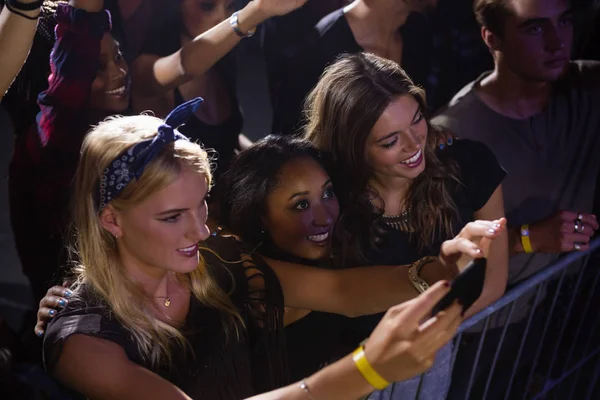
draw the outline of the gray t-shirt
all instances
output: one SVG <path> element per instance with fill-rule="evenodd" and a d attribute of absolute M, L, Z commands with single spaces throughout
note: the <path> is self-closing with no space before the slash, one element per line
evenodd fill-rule
<path fill-rule="evenodd" d="M 507 174 L 503 182 L 504 204 L 509 226 L 514 227 L 544 219 L 559 210 L 566 209 L 591 213 L 600 160 L 600 63 L 589 61 L 573 61 L 565 77 L 558 82 L 550 102 L 544 111 L 527 119 L 517 120 L 499 114 L 483 103 L 474 89 L 489 72 L 463 88 L 431 122 L 451 130 L 458 136 L 483 142 L 493 151 Z M 519 254 L 511 258 L 509 272 L 509 286 L 517 283 L 543 268 L 556 259 L 558 255 L 538 254 Z"/>

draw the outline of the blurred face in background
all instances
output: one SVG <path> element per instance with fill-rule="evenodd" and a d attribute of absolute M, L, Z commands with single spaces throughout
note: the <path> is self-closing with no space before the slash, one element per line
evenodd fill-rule
<path fill-rule="evenodd" d="M 181 16 L 184 28 L 188 36 L 195 37 L 205 32 L 231 16 L 236 11 L 235 0 L 183 0 L 181 6 Z"/>

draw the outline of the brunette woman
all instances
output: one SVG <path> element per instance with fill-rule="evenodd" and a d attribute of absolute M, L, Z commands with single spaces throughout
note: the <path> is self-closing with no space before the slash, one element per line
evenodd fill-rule
<path fill-rule="evenodd" d="M 442 152 L 438 147 L 438 131 L 424 117 L 425 99 L 423 90 L 416 86 L 396 62 L 372 54 L 361 53 L 343 57 L 329 67 L 307 99 L 305 112 L 308 122 L 305 135 L 320 150 L 330 154 L 332 161 L 331 172 L 342 211 L 334 237 L 335 254 L 340 265 L 385 264 L 396 265 L 423 261 L 415 279 L 427 279 L 431 269 L 425 257 L 437 253 L 440 244 L 467 222 L 477 219 L 496 219 L 504 216 L 501 183 L 505 173 L 490 150 L 482 144 L 466 140 L 458 140 Z M 491 247 L 483 294 L 467 314 L 472 315 L 501 297 L 504 292 L 507 280 L 508 254 L 506 237 L 503 233 Z M 447 390 L 450 357 L 439 357 L 437 365 L 441 372 L 424 386 L 427 398 L 438 396 Z M 349 326 L 357 341 L 366 337 L 378 321 L 377 316 L 354 320 Z"/>

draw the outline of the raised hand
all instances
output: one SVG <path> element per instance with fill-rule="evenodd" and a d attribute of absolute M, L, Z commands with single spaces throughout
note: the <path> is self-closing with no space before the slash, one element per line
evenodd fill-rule
<path fill-rule="evenodd" d="M 506 228 L 506 219 L 503 218 L 495 221 L 482 221 L 480 220 L 468 223 L 457 236 L 450 240 L 446 241 L 442 244 L 439 259 L 450 268 L 456 267 L 460 272 L 473 258 L 487 258 L 491 242 Z"/>
<path fill-rule="evenodd" d="M 599 226 L 596 216 L 588 213 L 579 213 L 567 210 L 561 210 L 547 218 L 531 225 L 529 229 L 532 248 L 534 252 L 549 253 L 557 253 L 575 251 L 584 251 L 588 249 L 590 240 Z"/>

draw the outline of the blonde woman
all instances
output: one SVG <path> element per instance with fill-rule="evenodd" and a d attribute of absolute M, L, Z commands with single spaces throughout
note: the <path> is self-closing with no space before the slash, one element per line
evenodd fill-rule
<path fill-rule="evenodd" d="M 393 277 L 396 267 L 382 267 L 361 275 L 361 268 L 339 272 L 271 263 L 273 270 L 246 257 L 234 238 L 214 237 L 206 243 L 214 250 L 202 250 L 198 244 L 208 238 L 206 197 L 212 180 L 206 152 L 175 131 L 199 107 L 200 98 L 181 105 L 164 121 L 148 116 L 113 118 L 99 124 L 85 139 L 76 177 L 73 210 L 78 263 L 71 301 L 50 323 L 44 342 L 44 358 L 47 371 L 69 389 L 87 398 L 234 399 L 246 398 L 276 384 L 285 364 L 279 354 L 268 354 L 281 326 L 283 304 L 294 307 L 354 315 L 381 311 L 399 302 L 385 281 Z M 413 301 L 393 307 L 362 349 L 303 381 L 257 399 L 345 399 L 368 394 L 376 385 L 417 375 L 431 365 L 435 352 L 451 338 L 461 321 L 461 308 L 456 304 L 422 324 L 435 303 L 449 290 L 443 281 Z M 484 256 L 486 246 L 473 243 L 469 237 L 495 237 L 491 229 L 504 230 L 503 222 L 479 222 L 468 225 L 458 237 L 445 243 L 443 254 L 450 259 L 461 253 L 478 257 Z M 383 293 L 373 296 L 376 287 L 383 287 Z"/>

